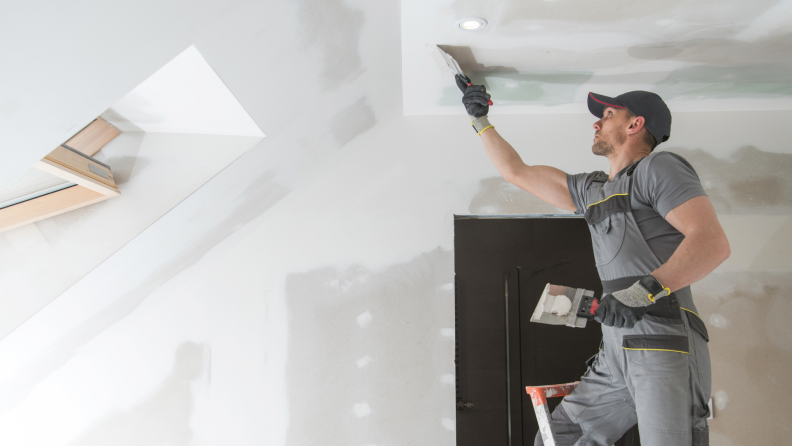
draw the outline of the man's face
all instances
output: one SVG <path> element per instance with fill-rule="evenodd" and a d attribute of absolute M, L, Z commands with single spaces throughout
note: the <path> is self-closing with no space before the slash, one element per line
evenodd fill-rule
<path fill-rule="evenodd" d="M 606 107 L 603 113 L 603 117 L 593 125 L 595 132 L 594 142 L 592 147 L 592 151 L 595 155 L 602 156 L 609 156 L 615 152 L 615 145 L 621 145 L 626 141 L 627 135 L 625 126 L 627 125 L 627 115 L 626 110 L 612 107 Z"/>

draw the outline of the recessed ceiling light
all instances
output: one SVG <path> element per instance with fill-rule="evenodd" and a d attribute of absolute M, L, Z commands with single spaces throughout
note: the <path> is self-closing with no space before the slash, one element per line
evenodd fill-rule
<path fill-rule="evenodd" d="M 471 31 L 480 29 L 486 26 L 487 22 L 485 19 L 476 17 L 468 17 L 470 18 L 465 18 L 457 22 L 457 26 L 462 29 L 467 31 Z"/>

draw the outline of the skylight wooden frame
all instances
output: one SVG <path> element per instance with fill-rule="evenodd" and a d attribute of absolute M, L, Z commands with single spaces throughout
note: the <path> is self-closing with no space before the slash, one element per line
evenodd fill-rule
<path fill-rule="evenodd" d="M 121 132 L 100 118 L 89 125 L 66 143 L 83 142 L 75 147 L 64 145 L 57 148 L 33 166 L 38 169 L 75 184 L 60 190 L 0 209 L 0 232 L 6 231 L 121 195 L 109 167 L 79 150 L 85 148 L 94 154 L 102 147 Z M 79 137 L 82 133 L 87 133 L 89 138 Z M 97 148 L 97 139 L 102 140 L 101 145 Z M 97 127 L 102 136 L 97 136 Z"/>

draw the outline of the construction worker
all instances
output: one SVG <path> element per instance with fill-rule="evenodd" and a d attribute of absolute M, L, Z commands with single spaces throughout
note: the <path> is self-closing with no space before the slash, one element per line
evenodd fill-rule
<path fill-rule="evenodd" d="M 590 92 L 587 107 L 596 118 L 592 153 L 609 158 L 610 173 L 600 172 L 569 175 L 554 167 L 526 165 L 509 143 L 502 138 L 488 120 L 488 95 L 484 86 L 471 84 L 466 77 L 457 76 L 457 84 L 464 93 L 463 102 L 488 156 L 504 179 L 558 208 L 583 214 L 591 233 L 597 268 L 603 285 L 603 298 L 594 318 L 602 324 L 603 339 L 600 351 L 587 362 L 588 368 L 577 387 L 553 412 L 552 421 L 559 445 L 611 445 L 637 422 L 643 446 L 708 446 L 708 403 L 712 386 L 707 330 L 695 307 L 689 286 L 707 275 L 731 255 L 729 245 L 712 206 L 692 165 L 674 153 L 653 151 L 670 137 L 671 113 L 658 94 L 636 90 L 612 98 Z M 544 444 L 538 433 L 534 444 Z"/>

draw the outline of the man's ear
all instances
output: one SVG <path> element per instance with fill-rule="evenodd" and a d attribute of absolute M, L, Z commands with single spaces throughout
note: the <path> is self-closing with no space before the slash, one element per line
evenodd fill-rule
<path fill-rule="evenodd" d="M 645 125 L 645 118 L 642 116 L 637 116 L 631 119 L 630 124 L 628 128 L 628 134 L 634 134 L 640 131 Z"/>

